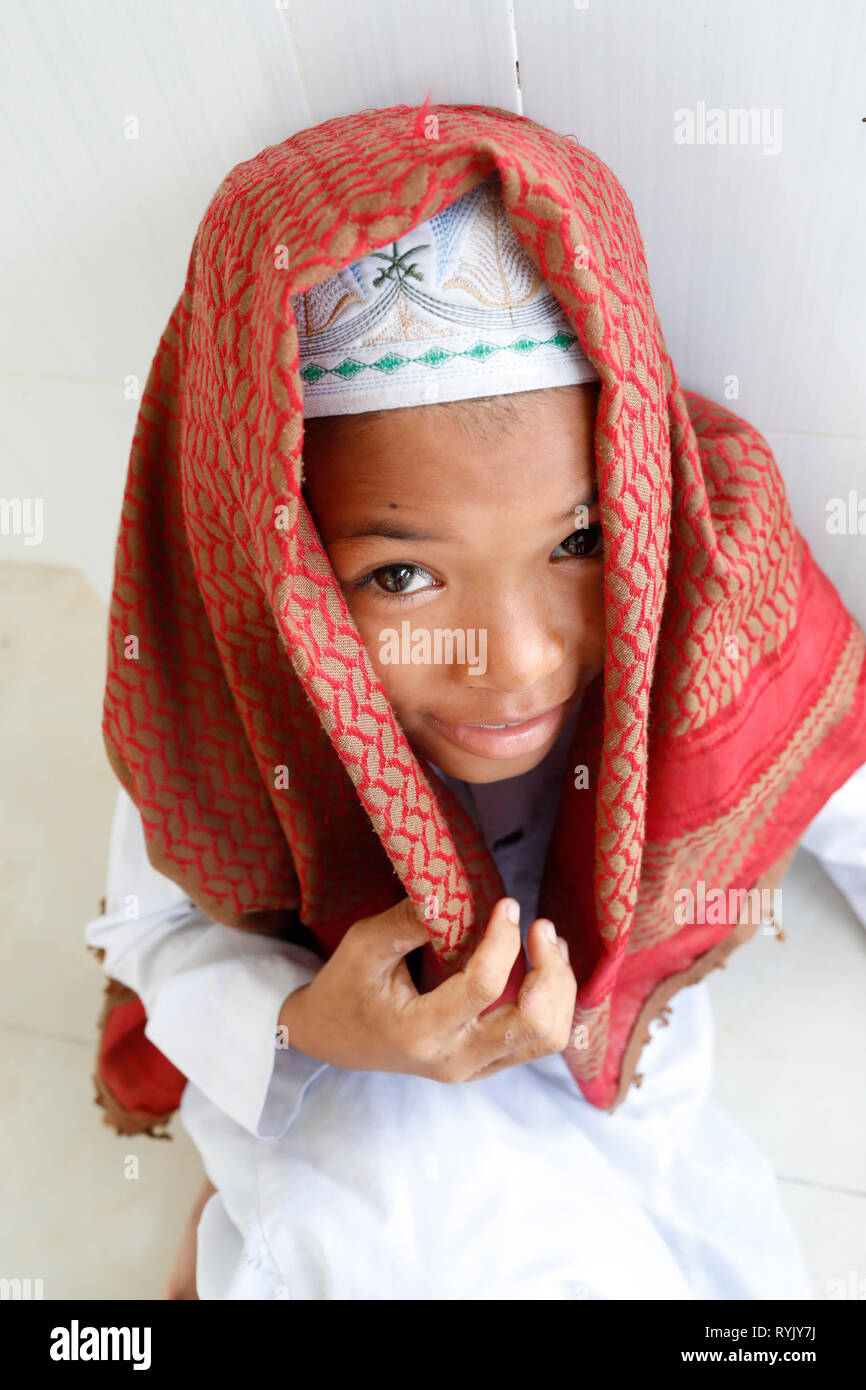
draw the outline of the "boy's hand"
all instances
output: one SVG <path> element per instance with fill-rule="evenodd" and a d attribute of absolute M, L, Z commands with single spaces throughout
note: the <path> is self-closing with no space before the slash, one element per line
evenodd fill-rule
<path fill-rule="evenodd" d="M 474 1080 L 511 1066 L 564 1050 L 569 1041 L 577 989 L 564 941 L 545 935 L 543 918 L 533 923 L 526 939 L 531 965 L 516 1002 L 503 1003 L 485 1014 L 505 990 L 515 959 L 522 948 L 517 903 L 507 897 L 496 904 L 479 945 L 462 970 L 425 995 L 417 992 L 404 957 L 428 940 L 428 932 L 408 897 L 385 913 L 354 923 L 312 981 L 286 997 L 278 1021 L 288 1029 L 288 1044 L 314 1058 L 345 1069 L 410 1073 L 449 1083 Z"/>

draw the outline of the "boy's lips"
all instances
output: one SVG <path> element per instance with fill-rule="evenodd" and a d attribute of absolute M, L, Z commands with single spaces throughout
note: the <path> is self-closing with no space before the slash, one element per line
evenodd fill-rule
<path fill-rule="evenodd" d="M 559 730 L 572 703 L 572 696 L 565 702 L 518 722 L 492 721 L 488 724 L 452 724 L 429 715 L 433 724 L 446 739 L 460 747 L 479 756 L 496 759 L 513 759 L 533 751 L 547 742 Z M 505 722 L 505 728 L 496 726 Z"/>

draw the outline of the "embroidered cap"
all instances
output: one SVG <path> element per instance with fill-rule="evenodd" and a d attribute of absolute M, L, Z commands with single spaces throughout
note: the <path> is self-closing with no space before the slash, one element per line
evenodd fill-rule
<path fill-rule="evenodd" d="M 562 308 L 517 239 L 506 214 L 496 173 L 386 249 L 369 253 L 291 301 L 297 325 L 305 418 L 345 414 L 493 395 L 600 380 Z"/>

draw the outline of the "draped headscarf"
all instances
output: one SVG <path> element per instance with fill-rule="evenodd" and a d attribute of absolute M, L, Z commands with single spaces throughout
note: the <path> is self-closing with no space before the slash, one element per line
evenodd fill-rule
<path fill-rule="evenodd" d="M 601 383 L 594 442 L 604 543 L 605 666 L 581 703 L 538 904 L 568 942 L 578 987 L 573 1043 L 563 1054 L 578 1089 L 592 1106 L 613 1109 L 624 1098 L 652 1019 L 679 988 L 700 978 L 756 929 L 755 924 L 678 921 L 674 894 L 700 880 L 724 890 L 750 888 L 787 852 L 828 798 L 866 758 L 865 640 L 794 526 L 774 456 L 758 431 L 723 406 L 682 387 L 659 328 L 634 209 L 612 170 L 578 142 L 501 108 L 443 105 L 366 111 L 303 130 L 235 167 L 219 187 L 198 227 L 182 294 L 160 341 L 142 398 L 123 501 L 110 612 L 103 731 L 109 762 L 141 812 L 149 860 L 216 922 L 310 943 L 326 960 L 351 924 L 410 896 L 428 925 L 419 984 L 426 991 L 466 964 L 504 887 L 488 847 L 453 793 L 410 749 L 360 638 L 302 495 L 303 399 L 293 298 L 416 228 L 491 175 L 498 176 L 511 228 L 563 309 Z M 144 1036 L 144 1008 L 132 992 L 109 981 L 96 1074 L 98 1098 L 118 1131 L 155 1130 L 178 1104 L 185 1079 Z M 516 998 L 527 965 L 519 954 L 502 1000 Z M 588 788 L 576 789 L 573 767 L 588 767 Z M 439 915 L 422 912 L 433 895 Z"/>

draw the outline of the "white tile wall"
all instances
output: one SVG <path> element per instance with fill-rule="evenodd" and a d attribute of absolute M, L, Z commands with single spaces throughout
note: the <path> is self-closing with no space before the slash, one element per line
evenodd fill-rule
<path fill-rule="evenodd" d="M 313 123 L 366 108 L 421 104 L 430 93 L 430 103 L 485 104 L 519 110 L 512 10 L 507 0 L 439 0 L 433 5 L 420 0 L 376 0 L 373 4 L 349 0 L 289 0 L 286 14 L 309 99 Z"/>
<path fill-rule="evenodd" d="M 866 9 L 852 0 L 813 4 L 802 0 L 689 0 L 619 0 L 580 7 L 568 0 L 514 0 L 525 114 L 555 129 L 575 134 L 613 168 L 633 202 L 645 245 L 653 290 L 669 349 L 685 385 L 720 400 L 729 373 L 740 378 L 739 412 L 760 428 L 842 436 L 866 437 L 866 274 L 859 230 L 866 219 L 866 100 L 863 81 Z M 675 111 L 697 107 L 781 111 L 779 153 L 765 153 L 763 144 L 679 144 L 674 141 Z"/>

